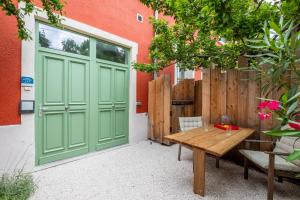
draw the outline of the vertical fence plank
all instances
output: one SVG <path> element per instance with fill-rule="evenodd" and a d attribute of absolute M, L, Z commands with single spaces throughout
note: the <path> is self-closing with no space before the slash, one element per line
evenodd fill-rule
<path fill-rule="evenodd" d="M 220 103 L 220 115 L 226 115 L 227 110 L 226 106 L 227 100 L 226 96 L 227 98 L 227 73 L 221 73 L 220 76 L 220 97 L 219 95 L 220 100 L 219 105 Z"/>
<path fill-rule="evenodd" d="M 162 137 L 161 137 L 163 130 L 163 116 L 164 118 L 163 111 L 163 81 L 164 77 L 163 75 L 156 79 L 156 101 L 155 110 L 156 108 L 155 115 L 156 113 L 154 127 L 155 132 L 154 133 L 156 140 L 158 140 L 161 144 L 162 142 Z"/>
<path fill-rule="evenodd" d="M 163 86 L 163 105 L 164 103 L 163 110 L 164 114 L 163 121 L 163 137 L 170 134 L 170 115 L 171 101 L 171 97 L 170 80 L 170 76 L 166 76 L 164 77 Z M 162 142 L 165 144 L 169 144 L 169 141 L 162 138 Z"/>
<path fill-rule="evenodd" d="M 148 138 L 152 140 L 154 140 L 154 127 L 155 109 L 155 98 L 156 100 L 155 94 L 156 96 L 155 87 L 155 81 L 153 80 L 154 81 L 150 81 L 148 85 L 149 88 L 148 93 L 148 127 Z"/>
<path fill-rule="evenodd" d="M 202 116 L 202 82 L 200 79 L 199 81 L 195 81 L 195 93 L 194 91 L 195 98 L 194 102 L 195 116 Z"/>
<path fill-rule="evenodd" d="M 237 114 L 238 100 L 237 102 L 238 94 L 238 86 L 237 82 L 238 76 L 238 72 L 235 70 L 228 70 L 227 73 L 227 94 L 226 102 L 227 114 L 230 118 L 232 123 L 235 124 L 237 124 L 238 116 L 237 118 Z"/>
<path fill-rule="evenodd" d="M 220 101 L 222 101 L 220 97 L 221 97 L 220 80 L 220 70 L 211 70 L 210 77 L 210 119 L 211 123 L 216 123 L 219 121 L 220 117 L 221 108 L 220 107 Z"/>
<path fill-rule="evenodd" d="M 184 93 L 183 100 L 189 100 L 194 101 L 194 79 L 185 79 L 183 83 L 184 85 Z M 183 110 L 184 114 L 185 117 L 189 117 L 194 116 L 194 104 L 190 105 L 187 105 L 183 106 L 184 112 Z"/>
<path fill-rule="evenodd" d="M 249 85 L 248 78 L 248 72 L 240 71 L 238 73 L 238 100 L 237 113 L 238 111 L 237 118 L 238 116 L 237 124 L 243 127 L 247 127 L 248 117 L 247 118 L 248 112 L 248 83 Z"/>
<path fill-rule="evenodd" d="M 210 70 L 204 69 L 206 70 L 203 70 L 202 90 L 202 116 L 203 120 L 205 123 L 209 123 L 210 121 L 210 81 L 211 83 L 210 76 Z"/>

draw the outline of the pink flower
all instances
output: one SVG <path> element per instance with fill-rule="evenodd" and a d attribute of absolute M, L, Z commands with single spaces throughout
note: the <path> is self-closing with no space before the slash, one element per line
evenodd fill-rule
<path fill-rule="evenodd" d="M 277 101 L 270 101 L 267 105 L 268 108 L 273 111 L 278 110 L 280 110 L 280 103 Z"/>
<path fill-rule="evenodd" d="M 266 113 L 260 112 L 258 113 L 260 120 L 265 120 L 271 118 L 271 114 L 270 113 Z"/>
<path fill-rule="evenodd" d="M 296 130 L 300 130 L 300 125 L 295 123 L 289 123 L 289 126 L 292 128 Z M 296 122 L 300 123 L 300 120 L 296 120 Z"/>
<path fill-rule="evenodd" d="M 261 110 L 267 107 L 269 103 L 269 101 L 263 101 L 259 103 L 258 108 L 260 110 Z"/>

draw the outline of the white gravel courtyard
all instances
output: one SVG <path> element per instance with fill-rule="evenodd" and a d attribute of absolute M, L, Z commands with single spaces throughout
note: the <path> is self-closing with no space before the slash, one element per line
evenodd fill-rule
<path fill-rule="evenodd" d="M 240 200 L 245 199 L 258 200 L 267 198 L 266 181 L 266 175 L 252 170 L 249 171 L 249 180 L 243 180 L 243 168 L 227 161 L 221 160 L 219 169 L 215 169 L 215 160 L 208 157 L 206 167 L 206 195 L 204 198 L 194 194 L 193 188 L 192 152 L 190 150 L 183 148 L 182 155 L 182 161 L 177 162 L 177 145 L 169 146 L 165 146 L 155 143 L 151 145 L 149 141 L 145 141 L 138 144 L 124 147 L 115 150 L 95 153 L 78 160 L 43 170 L 35 172 L 34 175 L 38 188 L 31 200 L 145 200 L 170 200 L 217 199 Z M 275 188 L 274 199 L 300 199 L 300 186 L 285 181 L 282 183 L 275 182 Z"/>

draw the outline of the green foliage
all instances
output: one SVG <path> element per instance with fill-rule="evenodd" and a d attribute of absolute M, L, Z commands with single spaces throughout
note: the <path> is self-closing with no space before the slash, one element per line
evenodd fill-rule
<path fill-rule="evenodd" d="M 0 0 L 0 8 L 5 12 L 7 16 L 15 16 L 17 21 L 18 33 L 19 38 L 23 40 L 26 40 L 31 39 L 31 35 L 29 30 L 27 30 L 25 25 L 24 18 L 26 15 L 30 15 L 32 13 L 36 11 L 36 9 L 34 5 L 33 0 L 19 0 L 16 2 L 20 3 L 24 3 L 24 6 L 20 8 L 19 9 L 17 5 L 15 5 L 13 0 Z M 58 14 L 62 15 L 63 11 L 63 3 L 59 0 L 41 0 L 42 4 L 43 10 L 47 13 L 48 19 L 51 23 L 55 25 L 59 25 L 61 21 L 61 17 Z"/>
<path fill-rule="evenodd" d="M 3 174 L 0 179 L 0 199 L 3 200 L 27 200 L 34 192 L 36 188 L 32 176 L 29 174 L 25 174 L 21 171 L 17 172 L 19 173 L 13 175 Z"/>
<path fill-rule="evenodd" d="M 246 45 L 247 38 L 258 39 L 263 39 L 265 33 L 263 28 L 265 21 L 275 21 L 279 20 L 280 16 L 284 15 L 286 20 L 293 19 L 295 24 L 298 24 L 300 19 L 300 0 L 282 0 L 273 2 L 262 0 L 171 0 L 141 0 L 145 5 L 157 10 L 166 15 L 172 16 L 176 21 L 175 25 L 171 25 L 163 20 L 151 20 L 157 35 L 151 43 L 150 54 L 151 59 L 158 62 L 152 65 L 139 63 L 134 65 L 137 70 L 149 72 L 159 70 L 176 62 L 181 69 L 192 69 L 196 67 L 217 67 L 225 69 L 238 67 L 237 60 L 240 55 L 248 54 L 252 55 L 253 49 Z M 225 46 L 216 46 L 216 41 L 223 37 L 226 41 Z"/>
<path fill-rule="evenodd" d="M 284 17 L 281 17 L 278 23 L 271 21 L 268 23 L 266 22 L 263 29 L 264 31 L 264 36 L 262 39 L 248 40 L 247 46 L 252 49 L 252 56 L 248 56 L 253 58 L 251 68 L 259 72 L 260 78 L 264 80 L 264 85 L 263 90 L 266 94 L 270 91 L 284 87 L 288 89 L 290 84 L 287 80 L 291 79 L 290 77 L 291 71 L 294 75 L 292 81 L 293 84 L 299 84 L 300 78 L 300 71 L 297 66 L 300 62 L 299 55 L 296 54 L 300 47 L 300 39 L 299 24 L 295 24 L 295 20 L 291 20 L 284 22 Z"/>
<path fill-rule="evenodd" d="M 192 69 L 200 66 L 207 67 L 233 68 L 237 67 L 237 58 L 248 50 L 245 44 L 245 38 L 260 37 L 263 33 L 262 28 L 265 20 L 276 19 L 278 10 L 277 6 L 264 1 L 256 2 L 252 0 L 180 0 L 141 0 L 144 4 L 165 14 L 173 17 L 176 21 L 175 25 L 169 25 L 166 21 L 160 20 L 152 20 L 156 35 L 153 40 L 150 49 L 150 58 L 158 61 L 157 66 L 152 65 L 154 71 L 167 66 L 175 62 L 178 63 L 180 68 L 184 69 Z M 224 46 L 215 46 L 219 38 L 225 38 L 226 42 Z M 145 65 L 145 70 L 143 70 L 142 65 L 138 63 L 136 69 L 144 71 L 151 71 L 149 65 Z"/>

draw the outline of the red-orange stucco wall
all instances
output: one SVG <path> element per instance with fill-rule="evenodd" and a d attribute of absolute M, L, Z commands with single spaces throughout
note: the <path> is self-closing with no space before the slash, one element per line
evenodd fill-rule
<path fill-rule="evenodd" d="M 17 34 L 16 21 L 14 17 L 6 16 L 4 12 L 0 10 L 0 88 L 0 125 L 20 124 L 20 117 L 18 109 L 19 108 L 20 94 L 21 54 L 21 43 L 18 39 Z"/>

